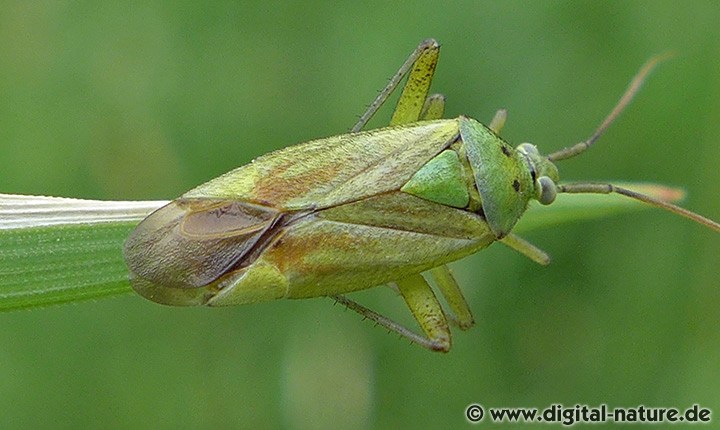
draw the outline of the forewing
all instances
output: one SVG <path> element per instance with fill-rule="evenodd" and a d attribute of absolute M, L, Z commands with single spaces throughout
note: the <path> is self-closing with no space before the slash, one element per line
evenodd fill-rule
<path fill-rule="evenodd" d="M 339 294 L 370 287 L 415 274 L 460 258 L 489 245 L 495 238 L 484 219 L 477 214 L 431 202 L 402 192 L 392 192 L 318 212 L 286 227 L 281 238 L 266 248 L 259 260 L 276 268 L 287 277 L 291 286 L 287 297 L 295 298 Z"/>
<path fill-rule="evenodd" d="M 317 212 L 319 218 L 345 223 L 385 228 L 391 231 L 404 231 L 436 236 L 440 238 L 473 240 L 486 235 L 490 232 L 487 225 L 481 217 L 473 213 L 439 204 L 402 192 L 391 192 Z"/>
<path fill-rule="evenodd" d="M 207 285 L 226 273 L 252 261 L 263 252 L 264 247 L 281 226 L 293 221 L 294 215 L 330 208 L 399 190 L 421 167 L 452 143 L 458 136 L 457 120 L 437 120 L 321 139 L 290 147 L 262 156 L 251 163 L 193 189 L 174 202 L 152 214 L 138 226 L 126 243 L 125 255 L 133 277 L 170 288 L 192 288 Z"/>
<path fill-rule="evenodd" d="M 275 209 L 240 201 L 201 199 L 178 199 L 157 210 L 140 223 L 127 240 L 124 249 L 126 261 L 134 277 L 140 277 L 149 282 L 171 288 L 192 288 L 206 285 L 221 276 L 248 254 L 263 236 L 280 218 L 281 213 Z"/>
<path fill-rule="evenodd" d="M 456 119 L 420 122 L 408 125 L 341 135 L 312 141 L 282 149 L 260 157 L 252 162 L 206 183 L 186 193 L 183 197 L 190 198 L 205 197 L 248 201 L 288 211 L 321 209 L 400 189 L 418 169 L 443 150 L 458 136 L 458 124 Z"/>

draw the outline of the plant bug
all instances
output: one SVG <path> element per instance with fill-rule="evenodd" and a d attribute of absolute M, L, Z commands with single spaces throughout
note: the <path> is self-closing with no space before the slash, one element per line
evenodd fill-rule
<path fill-rule="evenodd" d="M 548 255 L 511 232 L 533 198 L 544 205 L 553 203 L 557 193 L 616 193 L 657 206 L 719 231 L 720 224 L 664 201 L 613 185 L 593 183 L 561 184 L 555 162 L 581 154 L 597 140 L 633 98 L 650 71 L 664 57 L 655 57 L 642 67 L 612 111 L 589 139 L 543 157 L 532 144 L 524 143 L 514 148 L 498 136 L 506 119 L 506 111 L 499 110 L 488 126 L 466 116 L 442 120 L 445 102 L 443 95 L 428 95 L 440 48 L 435 40 L 426 40 L 417 47 L 348 134 L 315 140 L 275 151 L 191 190 L 145 218 L 128 238 L 124 250 L 134 289 L 142 296 L 161 304 L 225 306 L 279 299 L 328 296 L 375 322 L 431 350 L 448 351 L 452 342 L 447 316 L 422 273 L 429 272 L 450 307 L 451 319 L 463 330 L 475 324 L 469 307 L 446 264 L 499 241 L 541 264 L 549 263 Z M 425 335 L 419 335 L 345 297 L 347 293 L 389 283 L 395 284 Z M 388 127 L 369 131 L 360 131 L 407 74 L 407 79 Z"/>

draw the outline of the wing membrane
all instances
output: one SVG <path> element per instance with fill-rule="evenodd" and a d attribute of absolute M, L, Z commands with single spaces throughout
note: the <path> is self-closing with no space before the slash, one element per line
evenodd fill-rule
<path fill-rule="evenodd" d="M 250 252 L 264 234 L 270 230 L 280 217 L 281 213 L 274 209 L 244 202 L 202 199 L 179 199 L 161 208 L 146 218 L 131 235 L 125 245 L 125 256 L 133 274 L 153 283 L 173 288 L 194 288 L 206 285 L 224 274 Z"/>

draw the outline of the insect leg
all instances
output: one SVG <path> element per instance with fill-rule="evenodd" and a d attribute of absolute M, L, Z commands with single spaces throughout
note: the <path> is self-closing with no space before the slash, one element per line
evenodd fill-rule
<path fill-rule="evenodd" d="M 410 123 L 418 121 L 421 117 L 424 107 L 427 105 L 430 86 L 433 78 L 439 55 L 439 45 L 435 43 L 425 50 L 418 58 L 415 62 L 413 68 L 408 76 L 405 86 L 400 96 L 390 121 L 390 125 L 396 125 Z M 444 97 L 442 103 L 444 111 Z"/>
<path fill-rule="evenodd" d="M 397 281 L 395 281 L 406 303 L 427 337 L 421 345 L 432 350 L 447 352 L 451 346 L 451 337 L 447 320 L 440 304 L 428 283 L 420 274 L 416 274 Z"/>
<path fill-rule="evenodd" d="M 488 126 L 495 134 L 499 134 L 504 126 L 507 119 L 507 109 L 499 109 L 496 113 Z"/>
<path fill-rule="evenodd" d="M 416 333 L 411 330 L 372 310 L 342 295 L 331 296 L 337 302 L 351 310 L 355 311 L 366 319 L 370 320 L 392 332 L 396 333 L 412 342 L 431 350 L 444 350 L 438 348 L 438 346 L 427 338 Z"/>
<path fill-rule="evenodd" d="M 383 327 L 430 350 L 448 352 L 451 346 L 451 336 L 447 320 L 440 304 L 426 280 L 419 273 L 395 282 L 407 305 L 424 332 L 426 336 L 422 336 L 383 316 L 341 295 L 333 296 L 336 301 Z"/>
<path fill-rule="evenodd" d="M 433 74 L 437 63 L 439 52 L 439 44 L 433 39 L 427 39 L 417 47 L 368 108 L 351 130 L 353 132 L 360 131 L 383 104 L 405 76 L 409 73 L 408 80 L 397 104 L 390 125 L 413 122 L 417 121 L 428 93 Z"/>
<path fill-rule="evenodd" d="M 449 307 L 453 314 L 448 316 L 449 321 L 456 323 L 460 329 L 465 330 L 471 328 L 474 324 L 474 319 L 466 300 L 460 288 L 447 265 L 443 265 L 431 269 L 430 273 L 435 280 L 441 293 L 445 298 Z"/>
<path fill-rule="evenodd" d="M 432 94 L 426 99 L 422 110 L 419 119 L 426 120 L 440 119 L 444 116 L 445 100 L 445 96 L 441 94 Z"/>
<path fill-rule="evenodd" d="M 500 240 L 503 244 L 520 253 L 537 263 L 541 265 L 548 265 L 550 262 L 550 256 L 546 253 L 520 237 L 511 233 Z"/>

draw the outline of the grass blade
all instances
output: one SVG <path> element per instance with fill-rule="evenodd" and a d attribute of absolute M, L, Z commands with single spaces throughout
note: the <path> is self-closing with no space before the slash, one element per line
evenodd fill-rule
<path fill-rule="evenodd" d="M 122 253 L 123 243 L 136 224 L 152 211 L 168 202 L 160 201 L 121 202 L 0 194 L 0 311 L 27 308 L 101 298 L 131 292 L 127 270 Z M 532 206 L 513 231 L 521 232 L 579 220 L 585 220 L 640 210 L 650 207 L 633 200 L 615 195 L 560 195 L 555 203 L 546 207 Z M 674 202 L 685 195 L 681 190 L 650 184 L 621 184 L 625 187 Z"/>

